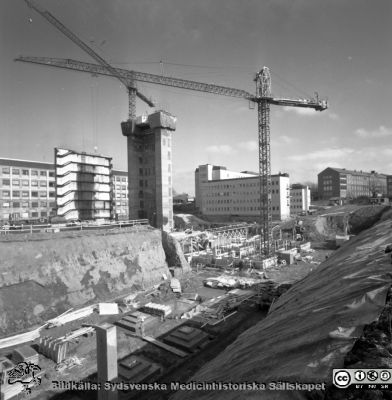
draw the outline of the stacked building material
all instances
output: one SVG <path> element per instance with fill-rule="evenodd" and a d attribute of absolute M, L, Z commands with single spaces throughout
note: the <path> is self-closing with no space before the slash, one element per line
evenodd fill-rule
<path fill-rule="evenodd" d="M 146 304 L 142 307 L 142 311 L 152 315 L 154 315 L 162 317 L 167 317 L 172 311 L 171 306 L 151 302 Z"/>

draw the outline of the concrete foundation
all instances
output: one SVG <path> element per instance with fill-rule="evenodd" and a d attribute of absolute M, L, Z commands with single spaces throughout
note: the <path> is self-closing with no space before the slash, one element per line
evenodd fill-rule
<path fill-rule="evenodd" d="M 178 328 L 163 339 L 164 342 L 179 348 L 192 352 L 196 351 L 198 347 L 199 347 L 206 343 L 208 339 L 209 335 L 202 331 L 196 328 L 189 326 L 183 326 Z"/>
<path fill-rule="evenodd" d="M 153 380 L 160 372 L 161 368 L 157 364 L 149 362 L 137 356 L 133 355 L 120 362 L 119 367 L 119 372 L 120 378 L 133 383 L 138 383 L 147 382 Z"/>
<path fill-rule="evenodd" d="M 144 336 L 145 334 L 149 334 L 150 329 L 153 328 L 155 323 L 158 318 L 148 314 L 137 311 L 124 317 L 119 321 L 115 324 L 133 334 L 140 336 Z"/>

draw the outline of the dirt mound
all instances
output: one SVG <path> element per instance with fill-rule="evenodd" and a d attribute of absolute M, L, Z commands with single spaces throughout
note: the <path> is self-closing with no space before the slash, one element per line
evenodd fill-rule
<path fill-rule="evenodd" d="M 161 232 L 148 227 L 137 227 L 110 231 L 106 230 L 90 232 L 62 232 L 55 234 L 22 235 L 2 237 L 0 243 L 0 334 L 7 334 L 31 327 L 59 314 L 72 307 L 114 298 L 120 294 L 151 287 L 162 280 L 162 275 L 170 276 L 162 243 Z"/>

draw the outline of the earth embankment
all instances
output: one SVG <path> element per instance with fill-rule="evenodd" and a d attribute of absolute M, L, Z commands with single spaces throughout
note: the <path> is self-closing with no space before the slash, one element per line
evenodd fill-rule
<path fill-rule="evenodd" d="M 148 288 L 161 281 L 164 276 L 170 277 L 168 261 L 178 259 L 174 253 L 179 250 L 174 245 L 167 251 L 172 254 L 166 254 L 162 244 L 161 232 L 149 227 L 136 227 L 114 230 L 79 231 L 35 234 L 33 235 L 11 234 L 0 237 L 0 336 L 20 331 L 41 323 L 73 307 L 113 299 L 125 293 Z"/>

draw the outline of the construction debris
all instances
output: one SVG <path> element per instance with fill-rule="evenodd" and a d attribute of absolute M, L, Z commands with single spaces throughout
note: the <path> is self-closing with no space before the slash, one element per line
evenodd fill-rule
<path fill-rule="evenodd" d="M 219 288 L 249 288 L 263 281 L 258 279 L 242 277 L 227 275 L 222 275 L 214 278 L 209 278 L 204 281 L 204 285 L 214 288 L 218 287 Z"/>
<path fill-rule="evenodd" d="M 78 358 L 77 356 L 73 356 L 66 359 L 65 359 L 56 365 L 55 370 L 61 373 L 65 371 L 67 369 L 72 369 L 73 367 L 82 365 L 82 362 L 86 359 L 82 358 Z"/>

